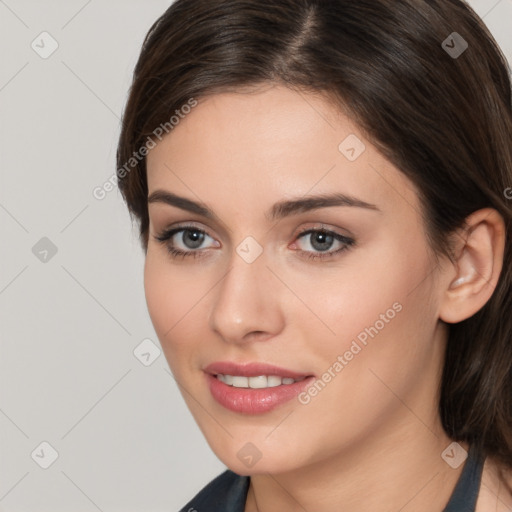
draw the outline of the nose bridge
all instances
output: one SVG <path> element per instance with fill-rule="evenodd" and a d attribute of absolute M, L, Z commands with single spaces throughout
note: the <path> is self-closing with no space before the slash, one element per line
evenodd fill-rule
<path fill-rule="evenodd" d="M 227 341 L 242 341 L 246 335 L 252 332 L 274 334 L 280 327 L 282 317 L 279 302 L 279 294 L 276 288 L 279 284 L 267 266 L 268 260 L 260 245 L 252 237 L 248 237 L 233 250 L 229 264 L 229 269 L 218 285 L 210 317 L 210 327 L 221 335 Z"/>

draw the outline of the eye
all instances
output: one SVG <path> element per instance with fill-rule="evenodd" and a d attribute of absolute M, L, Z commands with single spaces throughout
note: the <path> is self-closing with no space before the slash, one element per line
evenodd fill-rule
<path fill-rule="evenodd" d="M 179 258 L 184 259 L 188 257 L 198 258 L 205 255 L 205 248 L 200 248 L 207 238 L 209 238 L 214 241 L 214 247 L 218 247 L 221 245 L 211 237 L 203 230 L 193 225 L 185 225 L 165 230 L 154 237 L 158 242 L 164 244 L 171 257 L 175 259 Z M 302 231 L 297 238 L 297 240 L 305 239 L 314 250 L 312 251 L 301 249 L 297 251 L 309 260 L 321 260 L 333 258 L 341 252 L 350 248 L 355 245 L 355 240 L 336 232 L 322 228 L 310 228 Z M 336 242 L 340 247 L 333 251 L 328 251 Z"/>
<path fill-rule="evenodd" d="M 192 225 L 187 225 L 165 230 L 156 236 L 155 239 L 165 245 L 172 258 L 185 258 L 191 256 L 195 258 L 203 256 L 203 249 L 197 250 L 202 245 L 206 238 L 212 238 L 204 231 Z M 216 241 L 217 248 L 219 245 Z"/>
<path fill-rule="evenodd" d="M 305 239 L 314 250 L 319 252 L 313 252 L 306 250 L 299 250 L 307 259 L 325 259 L 332 258 L 355 245 L 355 240 L 354 240 L 339 233 L 322 228 L 318 229 L 304 229 L 297 238 L 297 240 Z M 333 244 L 337 243 L 341 246 L 337 250 L 329 251 Z"/>

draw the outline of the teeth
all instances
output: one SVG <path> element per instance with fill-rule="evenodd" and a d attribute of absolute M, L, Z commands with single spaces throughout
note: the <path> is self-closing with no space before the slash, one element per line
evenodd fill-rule
<path fill-rule="evenodd" d="M 248 380 L 249 386 L 250 388 L 259 389 L 268 387 L 267 381 L 267 377 L 265 376 L 258 376 L 254 377 L 249 377 Z"/>
<path fill-rule="evenodd" d="M 245 388 L 249 387 L 249 379 L 248 377 L 240 376 L 233 376 L 233 381 L 231 386 L 241 388 Z"/>
<path fill-rule="evenodd" d="M 217 377 L 221 382 L 234 387 L 243 388 L 262 389 L 270 387 L 274 387 L 282 385 L 289 385 L 304 379 L 302 378 L 296 380 L 292 378 L 282 377 L 272 375 L 268 376 L 263 375 L 252 377 L 238 376 L 218 374 Z"/>
<path fill-rule="evenodd" d="M 278 386 L 282 384 L 282 380 L 280 377 L 276 376 L 268 376 L 267 379 L 267 383 L 268 387 L 274 387 Z"/>

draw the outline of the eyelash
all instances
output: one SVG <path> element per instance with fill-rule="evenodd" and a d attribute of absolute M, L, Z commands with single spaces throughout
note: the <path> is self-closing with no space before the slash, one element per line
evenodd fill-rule
<path fill-rule="evenodd" d="M 299 250 L 298 252 L 303 253 L 306 260 L 324 260 L 331 259 L 342 252 L 351 248 L 356 245 L 355 240 L 335 232 L 321 228 L 305 228 L 297 234 L 297 239 L 304 237 L 309 234 L 316 233 L 320 233 L 333 236 L 335 240 L 341 241 L 344 245 L 338 250 L 330 252 L 312 252 Z M 166 242 L 172 238 L 176 234 L 183 231 L 188 231 L 195 232 L 209 236 L 205 231 L 192 225 L 184 225 L 164 231 L 153 237 L 159 242 L 165 245 L 167 250 L 172 258 L 177 259 L 179 258 L 184 259 L 188 257 L 198 258 L 203 256 L 204 250 L 199 250 L 183 251 L 175 248 Z"/>

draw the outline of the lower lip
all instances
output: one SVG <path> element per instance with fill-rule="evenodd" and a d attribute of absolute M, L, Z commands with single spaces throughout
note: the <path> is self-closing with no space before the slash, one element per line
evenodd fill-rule
<path fill-rule="evenodd" d="M 210 391 L 214 399 L 221 405 L 230 410 L 238 413 L 251 414 L 261 414 L 270 411 L 294 398 L 300 393 L 314 380 L 313 376 L 308 377 L 298 382 L 292 384 L 260 389 L 244 388 L 239 388 L 227 385 L 212 375 L 206 374 Z"/>

